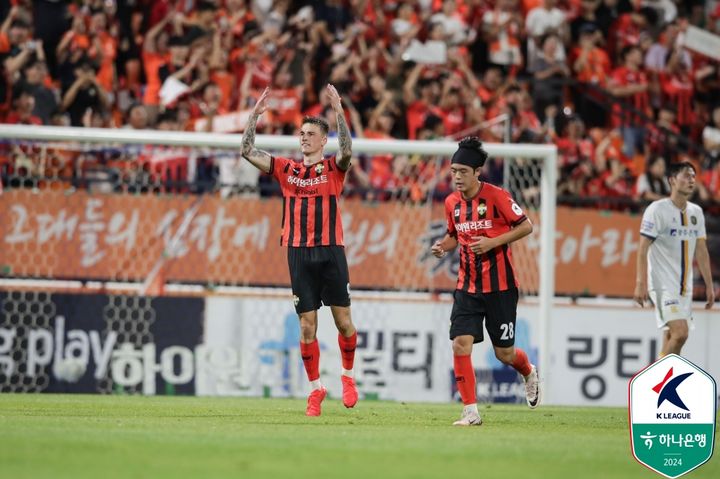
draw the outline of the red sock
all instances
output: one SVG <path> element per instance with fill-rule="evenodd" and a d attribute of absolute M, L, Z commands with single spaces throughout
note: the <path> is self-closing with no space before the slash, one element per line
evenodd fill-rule
<path fill-rule="evenodd" d="M 464 405 L 473 404 L 477 402 L 476 395 L 476 379 L 470 355 L 456 356 L 454 358 L 454 370 L 457 386 Z"/>
<path fill-rule="evenodd" d="M 308 378 L 309 381 L 313 381 L 319 379 L 319 361 L 320 353 L 319 344 L 316 338 L 312 343 L 300 343 L 300 347 L 301 355 Z"/>
<path fill-rule="evenodd" d="M 515 359 L 511 366 L 517 371 L 524 377 L 529 375 L 531 371 L 531 365 L 526 354 L 523 350 L 519 348 L 515 348 Z"/>
<path fill-rule="evenodd" d="M 355 352 L 357 343 L 357 331 L 349 337 L 345 337 L 341 335 L 343 334 L 338 334 L 338 342 L 340 349 L 342 360 L 342 367 L 347 370 L 353 369 L 354 359 Z"/>

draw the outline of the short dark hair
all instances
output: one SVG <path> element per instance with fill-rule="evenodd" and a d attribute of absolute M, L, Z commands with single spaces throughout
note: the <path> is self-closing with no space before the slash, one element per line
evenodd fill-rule
<path fill-rule="evenodd" d="M 458 152 L 455 153 L 467 155 L 464 151 L 468 150 L 473 153 L 472 157 L 474 162 L 475 162 L 479 165 L 473 168 L 483 167 L 489 156 L 487 152 L 484 148 L 482 142 L 478 136 L 468 136 L 461 139 L 458 144 Z"/>
<path fill-rule="evenodd" d="M 321 118 L 317 117 L 309 116 L 305 116 L 302 120 L 301 126 L 308 123 L 310 124 L 317 125 L 326 136 L 329 131 L 329 126 L 328 122 Z"/>
<path fill-rule="evenodd" d="M 623 62 L 624 62 L 629 54 L 636 50 L 641 50 L 639 46 L 637 45 L 632 44 L 624 47 L 622 49 L 620 53 L 620 57 Z"/>
<path fill-rule="evenodd" d="M 669 178 L 675 177 L 682 171 L 688 168 L 692 169 L 696 174 L 697 172 L 695 166 L 691 162 L 687 161 L 678 162 L 672 163 L 667 166 L 666 176 Z"/>

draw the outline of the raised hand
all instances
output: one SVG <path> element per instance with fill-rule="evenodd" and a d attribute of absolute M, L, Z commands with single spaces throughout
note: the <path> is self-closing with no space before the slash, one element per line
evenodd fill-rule
<path fill-rule="evenodd" d="M 253 110 L 253 114 L 258 116 L 263 114 L 267 109 L 267 100 L 270 91 L 269 87 L 266 87 L 258 99 L 255 105 Z"/>
<path fill-rule="evenodd" d="M 337 112 L 342 111 L 342 101 L 341 97 L 334 86 L 331 84 L 327 84 L 327 90 L 332 108 Z"/>

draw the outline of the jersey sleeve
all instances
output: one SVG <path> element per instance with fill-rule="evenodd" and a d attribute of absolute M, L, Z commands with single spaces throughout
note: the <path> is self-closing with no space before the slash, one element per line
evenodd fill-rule
<path fill-rule="evenodd" d="M 454 222 L 453 215 L 453 210 L 451 202 L 446 200 L 445 202 L 445 206 L 446 230 L 448 235 L 452 237 L 457 238 L 457 233 Z"/>
<path fill-rule="evenodd" d="M 660 217 L 656 203 L 651 203 L 646 209 L 643 215 L 640 228 L 640 234 L 645 237 L 651 240 L 655 240 L 658 236 L 661 230 Z"/>
<path fill-rule="evenodd" d="M 706 239 L 707 237 L 705 222 L 703 211 L 699 208 L 698 221 L 698 239 Z"/>
<path fill-rule="evenodd" d="M 328 162 L 332 167 L 331 171 L 327 174 L 331 176 L 333 182 L 336 184 L 336 188 L 340 191 L 342 190 L 346 175 L 347 171 L 351 168 L 351 163 L 348 167 L 348 170 L 343 170 L 337 163 L 337 156 L 333 155 L 328 161 Z"/>
<path fill-rule="evenodd" d="M 523 209 L 519 206 L 508 192 L 501 190 L 497 196 L 497 207 L 500 213 L 511 227 L 515 227 L 527 219 Z"/>
<path fill-rule="evenodd" d="M 337 162 L 337 155 L 334 155 L 330 158 L 329 162 L 331 162 L 336 169 L 344 175 L 350 169 L 352 165 L 352 162 L 349 163 L 347 169 L 344 169 L 339 166 Z"/>
<path fill-rule="evenodd" d="M 269 173 L 279 181 L 280 181 L 282 185 L 282 178 L 287 175 L 285 171 L 287 165 L 290 160 L 286 158 L 280 157 L 271 156 L 271 160 L 270 169 Z"/>

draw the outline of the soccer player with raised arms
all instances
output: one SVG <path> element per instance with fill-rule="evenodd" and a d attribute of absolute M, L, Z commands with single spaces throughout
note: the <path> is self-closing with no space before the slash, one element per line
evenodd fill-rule
<path fill-rule="evenodd" d="M 242 139 L 242 156 L 259 169 L 275 177 L 281 186 L 283 198 L 282 232 L 281 245 L 287 246 L 289 270 L 296 312 L 299 316 L 301 335 L 300 349 L 302 358 L 312 389 L 307 401 L 306 416 L 317 416 L 321 415 L 321 404 L 327 393 L 320 380 L 319 367 L 320 348 L 317 339 L 317 311 L 322 304 L 330 306 L 337 330 L 343 370 L 341 377 L 343 404 L 350 409 L 357 403 L 358 393 L 353 374 L 354 357 L 357 341 L 357 333 L 351 318 L 349 273 L 344 248 L 339 200 L 351 158 L 351 139 L 346 122 L 340 97 L 334 86 L 328 84 L 327 89 L 332 107 L 336 113 L 339 147 L 338 155 L 325 158 L 323 150 L 327 142 L 328 125 L 325 120 L 314 117 L 304 117 L 300 131 L 300 146 L 303 157 L 302 162 L 280 157 L 276 157 L 254 147 L 257 118 L 267 109 L 268 88 L 260 96 L 251 114 Z"/>
<path fill-rule="evenodd" d="M 451 174 L 456 190 L 445 199 L 447 232 L 443 239 L 435 243 L 430 250 L 438 258 L 455 248 L 460 246 L 460 266 L 451 315 L 450 337 L 453 349 L 455 378 L 464 406 L 460 420 L 453 423 L 458 426 L 478 426 L 483 423 L 477 408 L 475 373 L 471 358 L 473 344 L 484 340 L 483 323 L 490 337 L 497 359 L 518 371 L 524 377 L 527 403 L 530 408 L 538 407 L 539 399 L 539 382 L 537 368 L 530 363 L 526 353 L 522 349 L 514 347 L 518 294 L 518 286 L 509 245 L 530 234 L 533 227 L 521 208 L 506 190 L 479 180 L 479 176 L 488 156 L 478 137 L 468 137 L 461 140 L 451 162 Z"/>
<path fill-rule="evenodd" d="M 657 326 L 664 330 L 661 357 L 671 353 L 679 354 L 688 336 L 692 318 L 693 258 L 696 259 L 706 287 L 706 309 L 711 309 L 715 301 L 714 289 L 706 240 L 705 222 L 702 207 L 689 201 L 696 187 L 696 174 L 694 166 L 687 161 L 669 165 L 667 174 L 671 188 L 670 197 L 652 202 L 646 209 L 642 218 L 640 230 L 641 237 L 638 250 L 634 299 L 641 307 L 649 299 L 654 306 Z"/>

